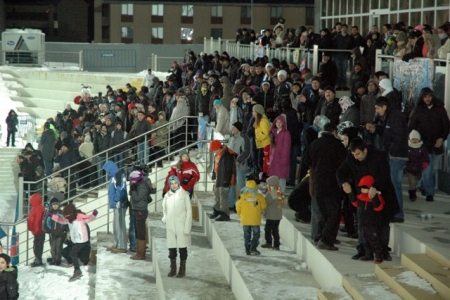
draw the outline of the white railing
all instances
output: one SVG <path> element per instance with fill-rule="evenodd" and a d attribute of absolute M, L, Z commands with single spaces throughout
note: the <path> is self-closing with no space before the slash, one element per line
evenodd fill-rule
<path fill-rule="evenodd" d="M 83 70 L 83 51 L 75 52 L 51 51 L 35 51 L 13 50 L 0 50 L 0 65 L 23 66 L 28 66 L 39 67 L 46 66 L 53 69 L 68 69 Z"/>

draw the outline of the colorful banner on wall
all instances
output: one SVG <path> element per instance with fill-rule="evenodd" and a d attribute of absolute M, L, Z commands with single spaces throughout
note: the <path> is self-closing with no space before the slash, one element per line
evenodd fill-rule
<path fill-rule="evenodd" d="M 427 58 L 418 58 L 405 62 L 400 59 L 395 59 L 394 64 L 393 77 L 393 87 L 402 92 L 402 101 L 405 112 L 407 116 L 414 106 L 419 96 L 421 89 L 425 87 L 429 87 L 433 90 L 434 68 L 434 61 Z"/>

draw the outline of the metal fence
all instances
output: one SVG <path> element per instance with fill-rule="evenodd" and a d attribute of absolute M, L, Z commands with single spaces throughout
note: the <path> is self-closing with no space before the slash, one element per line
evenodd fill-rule
<path fill-rule="evenodd" d="M 102 49 L 100 50 L 83 50 L 83 67 L 92 71 L 104 69 L 110 69 L 116 72 L 137 72 L 136 55 L 136 50 L 128 49 Z"/>
<path fill-rule="evenodd" d="M 156 54 L 152 53 L 150 58 L 149 56 L 148 59 L 147 67 L 152 69 L 154 71 L 162 72 L 166 72 L 170 69 L 172 68 L 172 63 L 173 61 L 182 62 L 184 58 L 180 56 L 181 57 L 165 57 L 159 56 Z"/>
<path fill-rule="evenodd" d="M 39 67 L 46 66 L 53 69 L 65 69 L 70 68 L 78 70 L 83 70 L 83 63 L 82 59 L 83 55 L 83 51 L 76 52 L 54 51 L 35 51 L 13 50 L 0 50 L 0 65 L 23 66 Z"/>
<path fill-rule="evenodd" d="M 21 138 L 25 139 L 29 142 L 33 143 L 36 137 L 36 117 L 32 115 L 18 115 L 18 133 L 20 137 Z"/>

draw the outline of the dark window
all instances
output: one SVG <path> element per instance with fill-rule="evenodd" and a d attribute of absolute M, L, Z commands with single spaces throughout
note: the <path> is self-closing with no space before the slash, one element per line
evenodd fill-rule
<path fill-rule="evenodd" d="M 306 7 L 305 12 L 305 24 L 306 26 L 310 26 L 314 25 L 314 7 Z M 351 24 L 350 22 L 349 24 Z"/>
<path fill-rule="evenodd" d="M 110 5 L 108 4 L 102 4 L 102 17 L 110 17 Z"/>
<path fill-rule="evenodd" d="M 222 31 L 224 31 L 220 28 L 211 28 L 211 37 L 215 39 L 222 38 Z"/>

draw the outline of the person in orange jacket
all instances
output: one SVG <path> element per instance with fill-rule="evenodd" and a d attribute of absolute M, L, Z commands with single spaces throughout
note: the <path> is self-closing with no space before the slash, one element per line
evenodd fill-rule
<path fill-rule="evenodd" d="M 43 266 L 42 257 L 43 249 L 45 238 L 45 234 L 42 228 L 42 223 L 45 209 L 42 203 L 42 198 L 40 194 L 33 194 L 30 198 L 30 204 L 32 207 L 27 222 L 27 227 L 30 232 L 34 235 L 33 246 L 33 251 L 35 256 L 35 260 L 31 265 L 31 267 Z"/>

